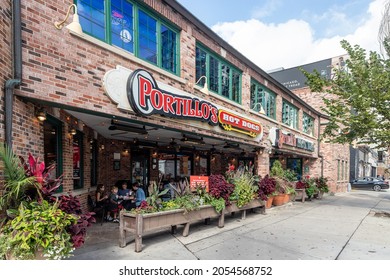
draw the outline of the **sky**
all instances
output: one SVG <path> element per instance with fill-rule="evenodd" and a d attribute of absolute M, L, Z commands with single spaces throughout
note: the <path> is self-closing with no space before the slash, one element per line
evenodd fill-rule
<path fill-rule="evenodd" d="M 178 0 L 178 2 L 215 32 L 223 39 L 265 71 L 281 68 L 287 69 L 292 67 L 327 59 L 347 53 L 340 45 L 340 41 L 345 39 L 352 45 L 359 45 L 368 52 L 373 51 L 380 52 L 378 33 L 386 3 L 390 0 L 238 0 Z"/>

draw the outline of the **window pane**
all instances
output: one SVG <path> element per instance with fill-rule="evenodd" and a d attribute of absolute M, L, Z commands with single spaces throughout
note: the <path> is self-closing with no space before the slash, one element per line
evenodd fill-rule
<path fill-rule="evenodd" d="M 229 87 L 230 73 L 230 69 L 228 65 L 222 64 L 221 70 L 222 80 L 222 90 L 221 94 L 224 96 L 229 98 Z"/>
<path fill-rule="evenodd" d="M 155 64 L 157 64 L 157 35 L 156 31 L 157 25 L 157 21 L 142 11 L 140 9 L 139 14 L 139 57 Z"/>
<path fill-rule="evenodd" d="M 218 93 L 219 91 L 219 61 L 213 57 L 211 56 L 210 55 L 209 70 L 210 89 Z"/>
<path fill-rule="evenodd" d="M 198 81 L 202 76 L 206 76 L 206 59 L 207 55 L 206 52 L 201 49 L 197 47 L 196 50 L 196 81 Z M 199 86 L 203 86 L 205 82 L 205 81 L 204 77 L 198 84 Z"/>
<path fill-rule="evenodd" d="M 177 57 L 176 50 L 176 33 L 169 29 L 165 26 L 161 24 L 161 46 L 162 64 L 162 68 L 163 68 L 170 71 L 175 73 L 176 71 L 176 55 Z"/>
<path fill-rule="evenodd" d="M 80 19 L 80 23 L 84 32 L 104 41 L 105 39 L 105 17 L 104 0 L 91 0 L 87 1 L 77 1 L 78 12 Z"/>
<path fill-rule="evenodd" d="M 111 2 L 112 3 L 111 8 L 111 26 L 112 44 L 124 49 L 132 53 L 134 52 L 134 41 L 133 18 L 133 8 L 131 4 L 126 1 L 116 0 Z"/>
<path fill-rule="evenodd" d="M 240 73 L 237 72 L 233 70 L 232 77 L 232 100 L 236 102 L 240 103 Z"/>

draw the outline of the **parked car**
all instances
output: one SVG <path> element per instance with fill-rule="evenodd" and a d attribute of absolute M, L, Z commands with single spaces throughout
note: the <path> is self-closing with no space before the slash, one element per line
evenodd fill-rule
<path fill-rule="evenodd" d="M 359 178 L 352 181 L 351 183 L 351 187 L 357 189 L 371 189 L 375 191 L 379 191 L 383 189 L 389 189 L 389 182 L 375 177 L 362 177 L 364 178 Z"/>

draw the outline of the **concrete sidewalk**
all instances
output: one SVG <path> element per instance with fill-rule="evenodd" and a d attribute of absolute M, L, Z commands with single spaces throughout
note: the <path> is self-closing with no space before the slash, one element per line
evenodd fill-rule
<path fill-rule="evenodd" d="M 329 260 L 340 259 L 359 259 L 368 260 L 373 259 L 390 260 L 390 216 L 390 192 L 353 191 L 335 196 L 326 196 L 321 200 L 289 203 L 285 205 L 268 209 L 266 214 L 249 213 L 245 220 L 241 220 L 239 215 L 234 216 L 226 215 L 224 228 L 217 228 L 217 219 L 212 219 L 210 225 L 206 225 L 201 221 L 190 226 L 190 235 L 186 237 L 181 236 L 182 228 L 178 227 L 177 234 L 172 235 L 169 228 L 157 232 L 146 234 L 143 238 L 143 251 L 138 253 L 134 252 L 133 236 L 128 237 L 128 245 L 124 248 L 119 248 L 119 225 L 114 223 L 94 224 L 89 230 L 85 245 L 74 252 L 73 260 L 124 260 L 128 259 L 143 260 L 165 259 L 170 260 L 218 260 L 253 259 L 272 260 L 325 259 Z"/>

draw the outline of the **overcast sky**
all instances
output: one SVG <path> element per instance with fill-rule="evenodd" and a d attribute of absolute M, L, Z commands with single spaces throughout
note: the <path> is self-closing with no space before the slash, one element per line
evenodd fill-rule
<path fill-rule="evenodd" d="M 341 55 L 347 52 L 340 47 L 340 40 L 345 39 L 353 45 L 357 44 L 365 49 L 379 52 L 378 32 L 385 5 L 390 0 L 239 0 L 178 0 L 182 5 L 231 45 L 266 71 L 282 67 L 286 69 L 292 67 Z"/>

